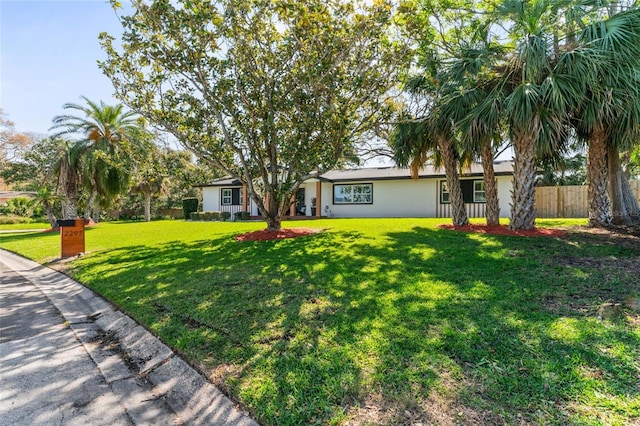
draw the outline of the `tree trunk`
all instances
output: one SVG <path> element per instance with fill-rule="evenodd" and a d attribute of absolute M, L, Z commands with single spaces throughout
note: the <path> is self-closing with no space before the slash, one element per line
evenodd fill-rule
<path fill-rule="evenodd" d="M 281 217 L 275 217 L 271 215 L 267 214 L 265 217 L 265 221 L 267 222 L 267 230 L 276 231 L 282 230 L 281 229 Z"/>
<path fill-rule="evenodd" d="M 534 188 L 536 169 L 536 151 L 535 138 L 530 135 L 523 135 L 515 132 L 514 139 L 514 171 L 512 197 L 510 230 L 530 230 L 535 228 L 535 220 L 536 216 L 535 203 L 535 186 Z"/>
<path fill-rule="evenodd" d="M 488 226 L 495 226 L 499 225 L 500 209 L 493 163 L 493 152 L 491 146 L 490 140 L 482 145 L 481 150 L 482 163 L 483 167 L 486 208 L 486 222 Z"/>
<path fill-rule="evenodd" d="M 608 166 L 609 194 L 612 210 L 612 221 L 614 224 L 627 225 L 632 225 L 640 222 L 640 208 L 629 183 L 629 179 L 622 166 L 622 160 L 617 149 L 613 147 L 608 147 Z"/>
<path fill-rule="evenodd" d="M 91 213 L 97 197 L 97 192 L 93 189 L 89 198 L 86 205 L 84 215 L 84 219 L 88 220 L 91 219 Z"/>
<path fill-rule="evenodd" d="M 77 214 L 77 202 L 76 200 L 72 198 L 67 196 L 63 202 L 63 218 L 66 219 L 76 219 L 78 215 Z"/>
<path fill-rule="evenodd" d="M 267 224 L 267 230 L 276 231 L 281 230 L 281 221 L 285 211 L 284 207 L 276 195 L 275 189 L 270 185 L 266 185 L 265 203 L 266 211 L 262 213 Z"/>
<path fill-rule="evenodd" d="M 151 218 L 151 193 L 147 191 L 145 192 L 144 193 L 144 214 L 145 220 L 146 222 L 150 222 Z"/>
<path fill-rule="evenodd" d="M 96 224 L 99 223 L 100 219 L 101 209 L 99 206 L 98 208 L 94 208 L 93 211 L 92 218 L 93 220 Z"/>
<path fill-rule="evenodd" d="M 44 203 L 43 201 L 43 208 L 46 214 L 51 227 L 53 229 L 57 227 L 57 221 L 55 216 L 53 213 L 53 207 L 49 202 L 45 201 Z"/>
<path fill-rule="evenodd" d="M 588 225 L 594 227 L 607 227 L 611 225 L 611 218 L 609 200 L 607 194 L 607 149 L 605 132 L 601 129 L 596 129 L 591 135 L 589 141 L 587 170 L 588 180 L 588 200 L 589 212 Z"/>
<path fill-rule="evenodd" d="M 640 225 L 640 207 L 638 201 L 635 196 L 631 188 L 630 183 L 628 177 L 625 173 L 621 173 L 621 185 L 623 198 L 626 209 L 629 215 L 630 220 L 632 224 Z"/>
<path fill-rule="evenodd" d="M 627 210 L 622 190 L 622 180 L 626 179 L 621 167 L 619 153 L 615 147 L 609 146 L 607 149 L 608 175 L 608 183 L 609 197 L 611 205 L 611 218 L 613 224 L 622 225 L 630 225 L 632 221 Z"/>
<path fill-rule="evenodd" d="M 438 141 L 438 147 L 443 159 L 450 199 L 452 220 L 454 226 L 465 226 L 469 224 L 459 179 L 458 162 L 455 156 L 454 148 L 450 140 L 439 136 Z"/>

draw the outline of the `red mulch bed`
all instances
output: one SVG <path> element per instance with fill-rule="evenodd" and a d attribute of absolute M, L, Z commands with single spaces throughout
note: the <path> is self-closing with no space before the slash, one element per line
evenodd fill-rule
<path fill-rule="evenodd" d="M 567 234 L 566 230 L 546 228 L 535 228 L 532 230 L 511 231 L 506 225 L 490 226 L 479 224 L 471 224 L 466 226 L 440 225 L 439 228 L 444 229 L 466 232 L 471 232 L 487 234 L 516 236 L 539 237 L 561 237 Z"/>
<path fill-rule="evenodd" d="M 318 229 L 300 228 L 284 228 L 278 231 L 270 230 L 263 230 L 255 231 L 235 236 L 236 241 L 258 241 L 273 240 L 289 238 L 295 238 L 315 234 L 322 231 Z"/>

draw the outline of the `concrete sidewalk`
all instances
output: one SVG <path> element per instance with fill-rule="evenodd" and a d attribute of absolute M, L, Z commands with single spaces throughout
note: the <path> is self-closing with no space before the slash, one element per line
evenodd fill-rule
<path fill-rule="evenodd" d="M 0 250 L 0 425 L 6 425 L 215 425 L 258 425 L 239 410 L 208 381 L 177 356 L 149 332 L 88 289 L 64 275 L 14 254 Z"/>

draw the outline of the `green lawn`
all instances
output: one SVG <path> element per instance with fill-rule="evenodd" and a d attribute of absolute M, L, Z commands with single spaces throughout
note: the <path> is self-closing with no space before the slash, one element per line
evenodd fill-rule
<path fill-rule="evenodd" d="M 44 230 L 48 229 L 52 226 L 47 222 L 30 222 L 28 223 L 9 223 L 11 224 L 4 223 L 0 223 L 0 231 L 19 230 L 29 230 L 33 229 Z"/>
<path fill-rule="evenodd" d="M 437 423 L 442 424 L 640 424 L 640 317 L 638 312 L 640 249 L 637 239 L 614 240 L 602 235 L 588 235 L 575 228 L 564 238 L 529 238 L 471 234 L 437 229 L 445 220 L 421 219 L 333 219 L 284 223 L 288 226 L 323 228 L 323 233 L 291 240 L 237 243 L 233 235 L 265 227 L 263 223 L 206 223 L 175 221 L 143 223 L 105 223 L 87 229 L 87 255 L 73 262 L 71 274 L 125 310 L 204 371 L 223 390 L 247 408 L 264 425 Z M 45 263 L 59 255 L 59 235 L 55 234 L 0 235 L 0 246 Z M 586 221 L 540 221 L 538 226 L 581 225 Z M 621 303 L 609 310 L 604 303 Z"/>

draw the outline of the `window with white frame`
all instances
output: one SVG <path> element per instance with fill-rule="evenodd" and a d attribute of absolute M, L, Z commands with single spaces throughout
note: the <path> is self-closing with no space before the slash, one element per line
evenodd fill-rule
<path fill-rule="evenodd" d="M 440 200 L 442 204 L 446 204 L 450 203 L 450 195 L 446 181 L 441 181 L 440 186 Z"/>
<path fill-rule="evenodd" d="M 366 184 L 336 184 L 333 188 L 333 204 L 373 204 L 373 192 L 371 183 Z"/>
<path fill-rule="evenodd" d="M 242 188 L 221 188 L 221 205 L 243 205 L 243 193 Z"/>
<path fill-rule="evenodd" d="M 485 190 L 484 181 L 483 181 L 478 180 L 474 181 L 474 194 L 473 198 L 476 203 L 486 202 Z"/>
<path fill-rule="evenodd" d="M 483 180 L 462 179 L 460 182 L 460 188 L 462 192 L 463 202 L 466 203 L 485 203 L 486 201 L 485 189 Z M 451 201 L 451 197 L 448 188 L 446 180 L 442 180 L 440 183 L 440 204 L 449 204 Z"/>

